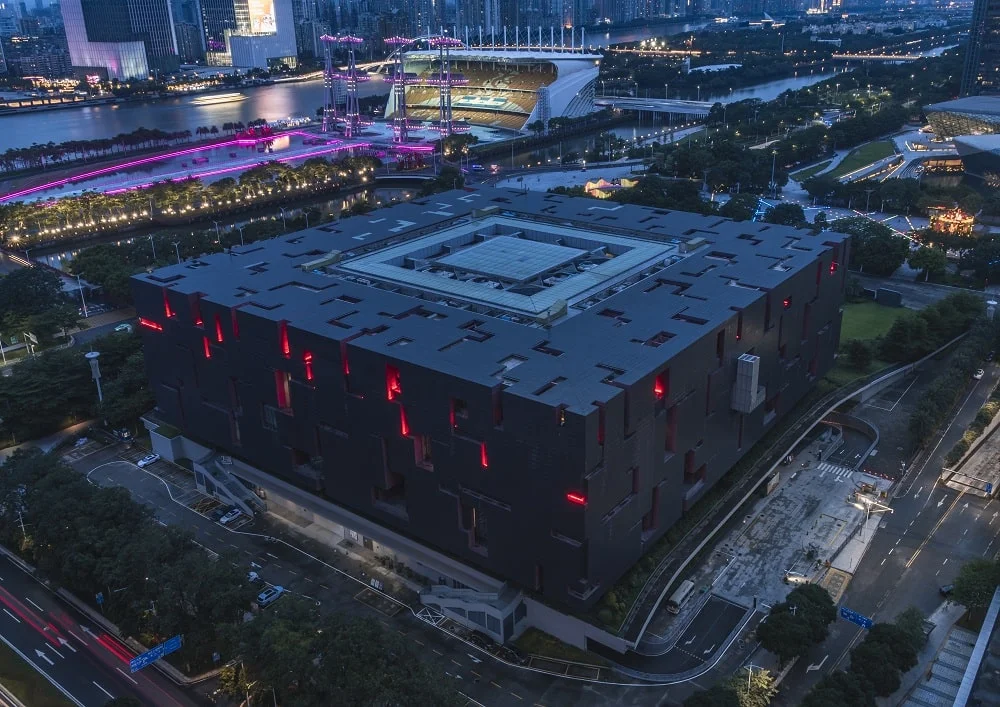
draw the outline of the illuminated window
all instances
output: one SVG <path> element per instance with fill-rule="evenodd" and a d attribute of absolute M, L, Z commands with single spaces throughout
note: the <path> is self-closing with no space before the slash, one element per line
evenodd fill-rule
<path fill-rule="evenodd" d="M 665 373 L 662 373 L 655 378 L 653 390 L 656 400 L 662 400 L 667 396 L 668 386 Z"/>

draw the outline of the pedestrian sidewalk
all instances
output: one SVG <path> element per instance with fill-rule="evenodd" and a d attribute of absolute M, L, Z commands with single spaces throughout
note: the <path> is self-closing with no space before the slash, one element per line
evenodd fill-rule
<path fill-rule="evenodd" d="M 925 645 L 918 655 L 918 664 L 902 676 L 901 687 L 891 697 L 878 699 L 879 707 L 951 707 L 977 637 L 975 633 L 954 625 L 966 611 L 962 606 L 946 600 L 929 618 L 928 622 L 934 625 L 929 634 Z"/>

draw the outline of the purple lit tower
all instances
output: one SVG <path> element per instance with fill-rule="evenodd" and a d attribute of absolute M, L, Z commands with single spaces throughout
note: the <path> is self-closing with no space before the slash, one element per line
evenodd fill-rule
<path fill-rule="evenodd" d="M 414 40 L 397 36 L 383 40 L 385 44 L 394 48 L 394 67 L 393 74 L 390 80 L 393 86 L 393 91 L 395 99 L 395 110 L 393 114 L 392 124 L 394 136 L 394 143 L 405 144 L 408 140 L 409 121 L 407 115 L 405 85 L 417 82 L 418 78 L 414 73 L 407 75 L 404 70 L 403 53 L 403 47 L 412 44 Z"/>
<path fill-rule="evenodd" d="M 333 46 L 337 41 L 336 36 L 324 35 L 319 38 L 323 43 L 325 56 L 324 71 L 324 102 L 322 118 L 322 129 L 324 133 L 332 132 L 338 119 L 337 112 L 337 103 L 335 89 L 335 83 L 338 77 L 333 64 Z"/>
<path fill-rule="evenodd" d="M 452 48 L 463 46 L 462 42 L 456 38 L 446 37 L 437 37 L 430 40 L 431 46 L 439 49 L 440 68 L 438 73 L 433 74 L 429 83 L 439 85 L 440 107 L 440 117 L 439 130 L 442 137 L 447 137 L 456 131 L 452 113 L 451 88 L 458 85 L 464 85 L 468 83 L 467 79 L 460 74 L 452 73 L 450 63 L 450 52 Z"/>
<path fill-rule="evenodd" d="M 361 118 L 358 100 L 358 83 L 369 80 L 368 73 L 358 70 L 355 57 L 355 47 L 365 41 L 358 37 L 348 35 L 335 37 L 324 35 L 322 39 L 326 49 L 326 61 L 324 73 L 325 89 L 325 100 L 323 126 L 324 131 L 331 131 L 335 123 L 343 122 L 344 136 L 348 138 L 356 137 L 360 128 L 369 123 Z M 348 64 L 345 72 L 339 71 L 334 68 L 332 59 L 331 48 L 333 44 L 346 46 L 348 53 Z M 336 100 L 333 83 L 337 80 L 343 80 L 346 84 L 346 104 L 343 118 L 336 115 Z"/>

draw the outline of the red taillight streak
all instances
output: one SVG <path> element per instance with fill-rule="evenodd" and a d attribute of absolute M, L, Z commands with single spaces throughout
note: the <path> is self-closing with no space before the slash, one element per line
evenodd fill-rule
<path fill-rule="evenodd" d="M 151 320 L 139 317 L 139 325 L 148 328 L 152 330 L 161 332 L 164 330 L 163 326 L 158 323 Z"/>
<path fill-rule="evenodd" d="M 586 505 L 586 497 L 582 495 L 574 493 L 567 493 L 566 496 L 567 500 L 575 504 L 580 505 Z"/>
<path fill-rule="evenodd" d="M 130 662 L 134 655 L 116 642 L 112 638 L 106 634 L 101 634 L 96 640 L 117 658 L 126 663 Z"/>
<path fill-rule="evenodd" d="M 50 634 L 46 629 L 45 623 L 30 609 L 25 606 L 12 595 L 4 589 L 0 588 L 0 601 L 23 621 L 29 625 L 56 647 L 60 645 L 56 637 Z"/>

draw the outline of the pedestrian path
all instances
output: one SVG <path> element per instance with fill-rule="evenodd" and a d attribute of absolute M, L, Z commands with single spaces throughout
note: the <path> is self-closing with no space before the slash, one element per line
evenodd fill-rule
<path fill-rule="evenodd" d="M 837 482 L 844 482 L 850 480 L 853 470 L 849 468 L 844 467 L 827 462 L 821 462 L 813 468 L 819 471 L 821 478 L 828 474 L 832 474 Z"/>

